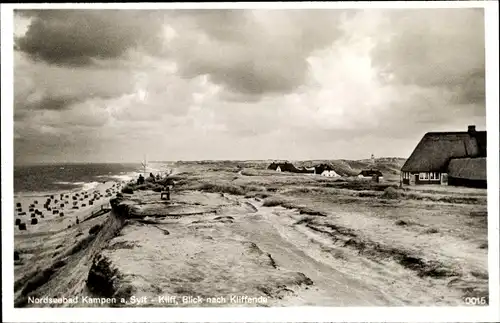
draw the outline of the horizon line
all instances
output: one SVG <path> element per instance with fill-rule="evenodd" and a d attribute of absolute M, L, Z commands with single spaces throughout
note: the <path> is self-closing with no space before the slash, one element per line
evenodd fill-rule
<path fill-rule="evenodd" d="M 352 159 L 344 158 L 327 158 L 305 159 L 294 159 L 272 158 L 265 159 L 189 159 L 167 160 L 152 160 L 147 163 L 164 163 L 187 162 L 237 162 L 268 161 L 294 161 L 298 162 L 317 161 L 340 161 L 344 160 L 357 161 L 370 160 L 371 158 Z M 26 166 L 49 165 L 73 164 L 77 165 L 88 164 L 141 164 L 142 161 L 49 161 L 51 162 L 40 161 L 40 162 L 14 163 L 14 166 Z M 385 156 L 383 157 L 376 157 L 375 160 L 384 159 L 408 159 L 404 157 L 392 156 Z"/>

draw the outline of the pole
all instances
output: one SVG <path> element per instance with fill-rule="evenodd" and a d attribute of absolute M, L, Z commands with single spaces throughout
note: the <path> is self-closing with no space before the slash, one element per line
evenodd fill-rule
<path fill-rule="evenodd" d="M 144 171 L 143 169 L 144 173 L 144 177 L 146 178 L 146 170 L 147 164 L 146 157 L 144 154 L 144 159 L 142 163 L 141 163 L 143 167 Z"/>

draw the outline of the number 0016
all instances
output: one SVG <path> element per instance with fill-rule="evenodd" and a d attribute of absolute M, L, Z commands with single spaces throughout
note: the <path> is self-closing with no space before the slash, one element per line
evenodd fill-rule
<path fill-rule="evenodd" d="M 487 305 L 488 303 L 487 298 L 485 297 L 464 297 L 464 301 L 466 305 Z"/>

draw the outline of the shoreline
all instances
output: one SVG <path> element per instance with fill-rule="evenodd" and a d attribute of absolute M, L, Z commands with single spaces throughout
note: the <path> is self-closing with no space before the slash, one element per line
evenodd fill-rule
<path fill-rule="evenodd" d="M 109 200 L 115 196 L 121 189 L 126 182 L 122 181 L 107 181 L 98 184 L 94 187 L 86 189 L 80 189 L 69 191 L 61 191 L 52 194 L 48 192 L 37 194 L 38 192 L 28 195 L 14 196 L 13 216 L 14 226 L 14 238 L 33 235 L 34 234 L 47 234 L 56 233 L 80 223 L 93 213 L 109 203 Z M 25 228 L 23 231 L 17 223 L 25 223 Z M 35 218 L 37 223 L 32 222 Z"/>

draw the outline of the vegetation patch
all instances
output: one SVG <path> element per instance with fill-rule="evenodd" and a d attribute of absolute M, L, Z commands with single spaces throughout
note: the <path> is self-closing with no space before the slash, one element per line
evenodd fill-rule
<path fill-rule="evenodd" d="M 112 266 L 111 261 L 106 257 L 100 254 L 94 258 L 94 259 L 87 278 L 86 284 L 90 291 L 94 294 L 104 297 L 113 297 L 118 290 L 118 286 L 117 282 L 120 277 L 118 270 Z"/>
<path fill-rule="evenodd" d="M 98 233 L 102 228 L 102 225 L 98 224 L 96 225 L 95 225 L 89 229 L 89 233 L 90 235 L 94 235 Z"/>
<path fill-rule="evenodd" d="M 386 199 L 399 199 L 401 196 L 401 192 L 399 192 L 396 188 L 392 187 L 387 187 L 381 196 L 381 198 Z"/>

